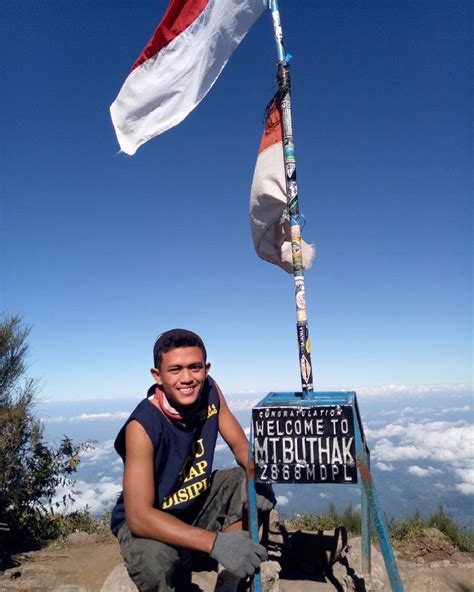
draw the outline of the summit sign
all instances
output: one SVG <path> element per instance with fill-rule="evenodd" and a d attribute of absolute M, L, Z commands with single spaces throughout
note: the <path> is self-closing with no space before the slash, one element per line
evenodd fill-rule
<path fill-rule="evenodd" d="M 353 415 L 353 407 L 348 405 L 327 405 L 306 407 L 295 406 L 254 408 L 252 412 L 253 444 L 255 463 L 255 478 L 257 482 L 276 483 L 343 483 L 352 484 L 357 483 L 357 470 L 356 466 Z"/>

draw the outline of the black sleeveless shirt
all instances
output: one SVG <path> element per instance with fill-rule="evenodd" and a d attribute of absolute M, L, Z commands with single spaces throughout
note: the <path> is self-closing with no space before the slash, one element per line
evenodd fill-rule
<path fill-rule="evenodd" d="M 154 457 L 154 482 L 155 494 L 154 507 L 183 518 L 196 503 L 209 486 L 218 428 L 219 397 L 214 381 L 208 376 L 200 395 L 196 415 L 189 421 L 178 421 L 170 420 L 151 402 L 146 398 L 139 403 L 120 431 L 115 441 L 115 449 L 126 465 L 125 428 L 131 420 L 138 421 L 146 431 L 153 445 Z M 126 519 L 123 495 L 122 491 L 112 512 L 111 528 L 115 536 Z"/>

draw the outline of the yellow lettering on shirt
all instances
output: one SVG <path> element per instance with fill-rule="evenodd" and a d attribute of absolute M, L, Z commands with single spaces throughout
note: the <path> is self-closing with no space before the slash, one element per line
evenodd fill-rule
<path fill-rule="evenodd" d="M 185 483 L 196 478 L 197 477 L 202 476 L 205 472 L 206 467 L 207 469 L 208 463 L 205 459 L 201 461 L 197 462 L 195 466 L 191 467 L 190 471 L 186 478 L 184 479 L 184 483 Z"/>
<path fill-rule="evenodd" d="M 191 454 L 186 458 L 180 471 L 179 472 L 179 482 L 184 482 L 187 478 L 189 474 L 190 468 L 195 464 L 195 460 L 203 456 L 205 452 L 203 442 L 203 438 L 200 438 L 197 442 L 193 443 L 191 449 Z"/>
<path fill-rule="evenodd" d="M 215 415 L 219 412 L 218 411 L 215 404 L 210 404 L 207 408 L 203 409 L 199 412 L 198 416 L 201 421 L 206 420 Z"/>
<path fill-rule="evenodd" d="M 205 450 L 204 452 L 203 438 L 201 438 L 192 446 L 192 450 L 194 454 L 194 458 L 199 458 L 204 455 Z"/>
<path fill-rule="evenodd" d="M 199 495 L 206 491 L 209 486 L 206 478 L 202 480 L 187 486 L 178 490 L 178 491 L 166 496 L 163 500 L 161 507 L 164 511 L 174 506 L 195 498 Z"/>

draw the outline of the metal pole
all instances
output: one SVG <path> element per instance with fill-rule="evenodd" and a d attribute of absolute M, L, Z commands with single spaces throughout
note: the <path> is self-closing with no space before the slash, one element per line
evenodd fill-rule
<path fill-rule="evenodd" d="M 248 517 L 250 537 L 255 543 L 259 544 L 258 514 L 256 502 L 255 477 L 255 470 L 253 454 L 253 432 L 252 423 L 251 421 L 249 440 L 249 448 L 246 475 L 247 483 Z M 260 567 L 256 570 L 252 580 L 251 592 L 262 592 L 262 583 Z"/>
<path fill-rule="evenodd" d="M 404 588 L 392 548 L 385 519 L 381 507 L 369 467 L 369 459 L 361 431 L 358 414 L 354 418 L 354 429 L 356 452 L 356 456 L 359 472 L 362 481 L 361 485 L 364 490 L 364 494 L 366 498 L 370 516 L 373 520 L 375 529 L 389 579 L 392 592 L 403 592 Z"/>
<path fill-rule="evenodd" d="M 284 48 L 282 30 L 278 5 L 278 0 L 269 0 L 268 5 L 272 15 L 278 59 L 278 72 L 277 77 L 279 85 L 278 107 L 281 111 L 283 134 L 283 143 L 288 212 L 290 224 L 294 281 L 297 319 L 297 334 L 299 354 L 299 364 L 303 398 L 313 393 L 313 375 L 305 298 L 305 284 L 301 245 L 301 232 L 296 173 L 295 151 L 292 126 L 290 77 L 288 61 Z"/>
<path fill-rule="evenodd" d="M 366 488 L 362 486 L 361 489 L 361 550 L 362 548 L 361 557 L 361 569 L 363 574 L 371 575 L 371 516 L 368 498 L 367 495 Z M 367 466 L 370 473 L 370 453 L 366 447 L 367 461 Z"/>

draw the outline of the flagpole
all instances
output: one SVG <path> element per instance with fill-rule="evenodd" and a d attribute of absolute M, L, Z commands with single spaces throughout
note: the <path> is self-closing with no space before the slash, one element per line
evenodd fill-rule
<path fill-rule="evenodd" d="M 308 325 L 305 298 L 305 284 L 301 240 L 301 230 L 296 173 L 295 151 L 292 124 L 290 76 L 288 58 L 284 48 L 283 35 L 278 4 L 278 0 L 268 0 L 268 7 L 272 15 L 278 59 L 278 68 L 277 77 L 279 88 L 277 100 L 281 113 L 283 132 L 283 144 L 287 201 L 288 213 L 290 221 L 291 240 L 297 321 L 297 333 L 299 356 L 299 364 L 303 398 L 313 393 L 313 376 Z"/>

